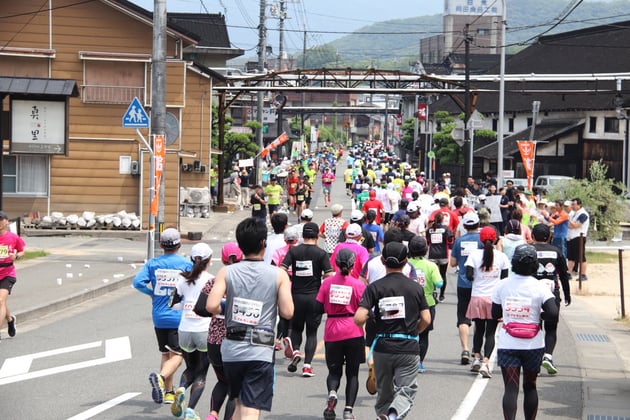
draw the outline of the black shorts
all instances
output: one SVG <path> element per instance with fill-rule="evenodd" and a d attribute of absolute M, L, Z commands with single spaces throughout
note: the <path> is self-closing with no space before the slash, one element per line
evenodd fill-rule
<path fill-rule="evenodd" d="M 525 370 L 532 372 L 540 372 L 540 368 L 544 353 L 544 348 L 539 349 L 523 350 L 502 349 L 498 349 L 498 355 L 497 362 L 498 366 L 503 367 L 522 368 Z"/>
<path fill-rule="evenodd" d="M 325 350 L 326 364 L 329 370 L 341 367 L 345 364 L 348 366 L 351 365 L 357 366 L 365 362 L 365 342 L 364 337 L 359 337 L 355 338 L 331 342 L 325 342 Z"/>
<path fill-rule="evenodd" d="M 276 212 L 278 209 L 280 205 L 274 204 L 268 204 L 268 211 L 269 215 L 270 215 Z"/>
<path fill-rule="evenodd" d="M 566 247 L 567 245 L 567 260 L 572 261 L 578 261 L 579 256 L 580 242 L 580 237 L 578 237 L 567 241 Z M 582 262 L 586 262 L 586 256 L 585 249 L 586 237 L 582 237 Z"/>
<path fill-rule="evenodd" d="M 155 327 L 155 333 L 157 338 L 159 350 L 162 353 L 167 353 L 171 352 L 177 354 L 182 354 L 182 350 L 179 346 L 178 329 L 176 328 L 172 329 L 168 328 L 159 328 Z"/>
<path fill-rule="evenodd" d="M 16 282 L 16 278 L 14 277 L 8 276 L 0 280 L 0 289 L 3 289 L 8 290 L 8 294 L 10 295 L 13 287 Z"/>
<path fill-rule="evenodd" d="M 243 406 L 261 410 L 270 411 L 272 406 L 273 392 L 275 381 L 275 372 L 273 363 L 258 361 L 246 361 L 242 362 L 224 362 L 224 369 L 229 387 L 229 394 L 231 398 L 238 398 Z"/>
<path fill-rule="evenodd" d="M 471 324 L 471 320 L 465 316 L 470 302 L 471 296 L 472 288 L 463 288 L 457 287 L 457 327 L 463 324 L 470 326 Z"/>

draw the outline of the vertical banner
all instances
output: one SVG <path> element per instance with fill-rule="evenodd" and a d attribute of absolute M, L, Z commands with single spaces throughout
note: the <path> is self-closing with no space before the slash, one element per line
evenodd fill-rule
<path fill-rule="evenodd" d="M 159 194 L 161 179 L 164 167 L 165 153 L 165 143 L 163 135 L 154 135 L 154 145 L 153 150 L 155 166 L 155 180 L 153 196 L 150 207 L 150 213 L 157 217 L 158 213 L 159 198 Z"/>
<path fill-rule="evenodd" d="M 521 156 L 526 173 L 528 182 L 527 188 L 531 190 L 533 186 L 533 179 L 534 171 L 535 157 L 536 141 L 517 141 L 518 146 Z"/>
<path fill-rule="evenodd" d="M 418 120 L 425 121 L 427 120 L 427 116 L 428 108 L 427 104 L 418 104 L 418 108 L 417 115 Z"/>
<path fill-rule="evenodd" d="M 316 144 L 318 141 L 318 128 L 315 126 L 311 126 L 311 131 L 310 140 L 311 144 Z M 312 148 L 315 149 L 315 147 Z"/>

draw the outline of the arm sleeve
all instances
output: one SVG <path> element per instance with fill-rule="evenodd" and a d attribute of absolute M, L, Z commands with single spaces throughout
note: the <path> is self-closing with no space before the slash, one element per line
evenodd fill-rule
<path fill-rule="evenodd" d="M 550 321 L 553 322 L 558 320 L 559 310 L 554 298 L 549 298 L 542 305 L 543 312 L 540 317 L 546 321 Z"/>
<path fill-rule="evenodd" d="M 496 320 L 501 318 L 502 316 L 502 305 L 497 303 L 493 302 L 491 311 L 493 319 L 495 319 Z"/>

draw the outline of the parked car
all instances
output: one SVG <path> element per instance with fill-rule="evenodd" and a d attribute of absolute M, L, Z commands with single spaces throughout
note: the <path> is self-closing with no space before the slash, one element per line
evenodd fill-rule
<path fill-rule="evenodd" d="M 542 175 L 537 177 L 533 187 L 541 193 L 547 192 L 551 188 L 556 185 L 563 182 L 573 179 L 573 178 L 567 176 L 553 175 Z"/>

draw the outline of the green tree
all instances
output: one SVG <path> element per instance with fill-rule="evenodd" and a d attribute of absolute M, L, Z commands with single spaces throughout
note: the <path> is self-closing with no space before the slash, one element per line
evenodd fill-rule
<path fill-rule="evenodd" d="M 407 118 L 401 126 L 402 135 L 401 142 L 401 147 L 406 150 L 411 151 L 409 152 L 414 153 L 414 140 L 415 122 L 415 118 Z"/>
<path fill-rule="evenodd" d="M 251 129 L 252 133 L 240 133 L 228 132 L 229 128 L 227 126 L 227 117 L 226 119 L 226 127 L 223 154 L 225 160 L 226 174 L 231 162 L 234 162 L 237 158 L 244 159 L 254 157 L 259 152 L 260 148 L 254 139 L 254 135 L 257 129 L 263 128 L 261 123 L 257 121 L 248 121 L 244 126 Z M 230 127 L 232 122 L 230 117 Z"/>
<path fill-rule="evenodd" d="M 464 164 L 464 155 L 460 146 L 452 139 L 451 134 L 452 130 L 456 127 L 455 118 L 446 111 L 437 111 L 435 114 L 435 122 L 440 129 L 433 134 L 433 149 L 436 155 L 436 158 L 439 163 L 455 163 Z"/>
<path fill-rule="evenodd" d="M 620 231 L 619 223 L 627 218 L 628 209 L 622 197 L 618 192 L 627 190 L 622 183 L 611 178 L 607 178 L 608 166 L 600 160 L 589 167 L 589 177 L 585 179 L 572 179 L 552 187 L 547 194 L 549 200 L 569 200 L 580 197 L 583 206 L 588 212 L 590 216 L 589 236 L 599 240 L 611 239 Z"/>

